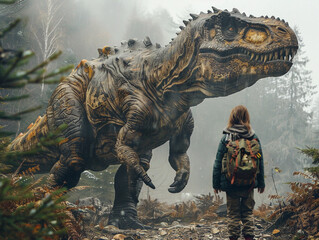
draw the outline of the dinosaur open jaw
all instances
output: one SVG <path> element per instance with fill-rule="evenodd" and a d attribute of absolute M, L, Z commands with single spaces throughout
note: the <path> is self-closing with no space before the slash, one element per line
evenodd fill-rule
<path fill-rule="evenodd" d="M 288 63 L 292 63 L 292 61 L 297 51 L 297 47 L 282 47 L 284 48 L 279 48 L 272 51 L 261 53 L 253 52 L 247 49 L 243 48 L 234 48 L 229 50 L 223 51 L 218 51 L 214 49 L 210 48 L 204 48 L 200 49 L 200 53 L 206 56 L 210 55 L 220 62 L 225 62 L 235 58 L 238 58 L 246 61 L 250 61 L 258 63 L 262 63 L 278 61 L 283 61 Z"/>

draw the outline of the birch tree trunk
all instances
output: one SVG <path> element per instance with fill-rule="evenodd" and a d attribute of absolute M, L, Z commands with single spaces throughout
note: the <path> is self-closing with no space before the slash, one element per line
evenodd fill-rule
<path fill-rule="evenodd" d="M 40 54 L 37 54 L 39 63 L 49 58 L 52 54 L 56 52 L 58 48 L 58 44 L 61 36 L 60 26 L 64 16 L 59 16 L 58 12 L 63 4 L 63 0 L 38 0 L 39 4 L 38 3 L 39 17 L 38 22 L 40 22 L 40 28 L 35 28 L 35 25 L 31 26 L 31 30 L 35 38 Z M 41 89 L 41 96 L 43 95 L 44 87 L 44 82 L 42 82 Z"/>

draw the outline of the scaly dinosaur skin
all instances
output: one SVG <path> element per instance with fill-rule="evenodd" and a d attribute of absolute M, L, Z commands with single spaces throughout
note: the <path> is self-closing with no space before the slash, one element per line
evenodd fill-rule
<path fill-rule="evenodd" d="M 90 61 L 82 60 L 76 69 L 62 82 L 58 86 L 51 97 L 45 117 L 38 119 L 28 132 L 15 139 L 9 147 L 10 150 L 24 150 L 32 148 L 38 142 L 40 137 L 64 123 L 69 125 L 62 135 L 66 139 L 57 146 L 52 146 L 36 157 L 26 158 L 22 169 L 39 164 L 42 172 L 50 171 L 49 184 L 53 186 L 66 186 L 72 189 L 77 183 L 83 170 L 102 170 L 113 164 L 122 164 L 115 177 L 115 199 L 109 222 L 121 228 L 141 228 L 145 227 L 137 220 L 136 207 L 139 193 L 143 182 L 152 188 L 156 188 L 147 174 L 153 149 L 169 141 L 169 163 L 176 172 L 176 177 L 168 190 L 172 193 L 180 192 L 186 186 L 190 171 L 189 159 L 187 153 L 193 128 L 193 120 L 190 107 L 201 103 L 204 99 L 229 95 L 252 85 L 260 78 L 284 75 L 292 65 L 292 59 L 298 48 L 297 38 L 291 28 L 283 20 L 265 17 L 247 17 L 235 8 L 231 13 L 213 8 L 214 12 L 203 13 L 199 15 L 191 14 L 192 20 L 184 21 L 185 26 L 175 39 L 166 48 L 162 48 L 156 43 L 155 47 L 147 37 L 143 42 L 131 39 L 127 42 L 123 42 L 120 48 L 105 47 L 99 50 L 100 55 L 97 59 Z"/>

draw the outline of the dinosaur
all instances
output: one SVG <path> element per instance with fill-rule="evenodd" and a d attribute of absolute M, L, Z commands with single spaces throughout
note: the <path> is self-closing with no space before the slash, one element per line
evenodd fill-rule
<path fill-rule="evenodd" d="M 60 135 L 65 139 L 56 145 L 44 147 L 44 151 L 35 156 L 25 157 L 21 170 L 38 165 L 41 172 L 49 172 L 48 185 L 54 187 L 64 186 L 71 188 L 77 185 L 81 174 L 84 170 L 100 171 L 106 169 L 109 165 L 120 164 L 115 176 L 115 196 L 113 208 L 109 217 L 109 223 L 123 229 L 127 228 L 142 229 L 146 227 L 138 220 L 136 208 L 140 191 L 143 183 L 154 189 L 155 187 L 147 173 L 149 168 L 153 149 L 169 141 L 169 163 L 176 172 L 175 179 L 168 189 L 172 194 L 182 191 L 188 182 L 190 171 L 190 165 L 187 153 L 194 124 L 190 107 L 198 105 L 206 98 L 214 98 L 230 95 L 254 84 L 259 79 L 272 76 L 280 76 L 288 72 L 292 65 L 292 60 L 298 49 L 297 36 L 285 21 L 274 17 L 260 17 L 248 16 L 234 8 L 231 12 L 214 8 L 206 13 L 190 14 L 191 19 L 183 21 L 185 26 L 180 26 L 181 32 L 165 47 L 155 44 L 147 37 L 142 41 L 132 39 L 122 42 L 120 47 L 106 47 L 98 49 L 99 57 L 90 61 L 84 60 L 57 86 L 50 99 L 44 116 L 37 119 L 27 132 L 18 136 L 7 148 L 11 151 L 28 150 L 37 144 L 42 137 L 65 122 L 68 126 Z"/>

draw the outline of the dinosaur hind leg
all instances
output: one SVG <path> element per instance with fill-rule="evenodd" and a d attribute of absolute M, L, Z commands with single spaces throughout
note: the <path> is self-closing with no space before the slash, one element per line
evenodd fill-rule
<path fill-rule="evenodd" d="M 87 146 L 89 142 L 88 137 L 88 122 L 86 116 L 85 110 L 82 103 L 71 87 L 66 84 L 60 84 L 53 94 L 51 100 L 51 112 L 49 122 L 52 125 L 56 127 L 62 124 L 67 124 L 66 129 L 62 132 L 62 136 L 65 140 L 59 145 L 60 157 L 51 170 L 48 183 L 50 187 L 62 186 L 66 186 L 67 188 L 71 188 L 77 185 L 81 174 L 85 169 L 85 161 L 87 154 L 89 148 Z"/>
<path fill-rule="evenodd" d="M 134 177 L 129 177 L 128 174 L 127 168 L 125 165 L 121 165 L 118 170 L 115 176 L 115 186 L 114 184 L 115 192 L 115 197 L 113 207 L 109 217 L 108 225 L 113 225 L 121 229 L 144 229 L 149 228 L 144 225 L 138 220 L 136 207 L 138 202 L 138 197 L 140 193 L 143 183 L 141 179 Z M 149 152 L 140 156 L 141 164 L 146 172 L 149 168 L 149 165 L 152 154 L 150 150 Z M 133 195 L 130 186 L 134 188 Z M 129 181 L 131 182 L 129 185 Z"/>

